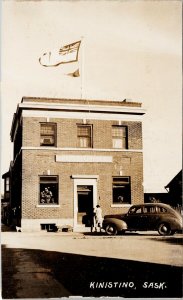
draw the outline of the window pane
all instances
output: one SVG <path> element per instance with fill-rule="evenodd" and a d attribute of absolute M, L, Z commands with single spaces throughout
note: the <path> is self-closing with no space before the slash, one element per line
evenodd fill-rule
<path fill-rule="evenodd" d="M 91 125 L 78 125 L 77 128 L 78 143 L 78 147 L 85 148 L 87 148 L 92 147 L 92 143 L 91 138 L 92 140 L 92 134 Z"/>
<path fill-rule="evenodd" d="M 57 183 L 57 179 L 58 180 L 57 176 L 41 176 L 40 179 L 40 183 L 49 183 L 47 184 L 52 183 Z"/>
<path fill-rule="evenodd" d="M 54 204 L 58 204 L 58 186 L 57 177 L 52 177 L 51 175 L 49 179 L 49 177 L 40 177 L 40 202 L 39 204 L 45 205 Z"/>
<path fill-rule="evenodd" d="M 121 127 L 115 126 L 113 126 L 112 131 L 113 138 L 114 137 L 125 137 L 126 135 L 126 127 L 122 126 Z"/>
<path fill-rule="evenodd" d="M 55 130 L 55 125 L 53 124 L 41 124 L 41 134 L 46 135 L 50 135 L 54 134 Z"/>
<path fill-rule="evenodd" d="M 113 126 L 112 129 L 112 140 L 113 148 L 117 148 L 126 149 L 127 147 L 127 133 L 126 135 L 127 130 L 126 126 Z"/>
<path fill-rule="evenodd" d="M 121 185 L 122 184 L 126 184 L 127 182 L 127 185 L 130 181 L 130 178 L 128 177 L 114 177 L 113 179 L 113 183 Z"/>
<path fill-rule="evenodd" d="M 135 212 L 137 214 L 141 214 L 142 212 L 141 213 L 141 208 L 137 208 Z"/>
<path fill-rule="evenodd" d="M 54 145 L 54 139 L 55 141 L 54 137 L 55 136 L 41 136 L 41 145 Z"/>
<path fill-rule="evenodd" d="M 145 214 L 146 213 L 156 213 L 156 207 L 154 206 L 145 206 L 143 210 Z"/>
<path fill-rule="evenodd" d="M 79 126 L 78 127 L 78 136 L 86 136 L 90 137 L 91 135 L 91 127 L 89 126 L 81 126 L 83 127 Z"/>
<path fill-rule="evenodd" d="M 82 147 L 87 147 L 85 148 L 90 147 L 91 147 L 91 145 L 90 138 L 79 138 L 79 146 Z"/>
<path fill-rule="evenodd" d="M 42 146 L 46 145 L 44 146 L 53 146 L 55 145 L 56 125 L 57 124 L 53 124 L 48 123 L 44 124 L 41 124 L 40 133 L 40 145 Z"/>
<path fill-rule="evenodd" d="M 142 213 L 141 206 L 140 208 L 138 207 L 134 207 L 129 210 L 129 214 L 137 214 Z"/>
<path fill-rule="evenodd" d="M 131 193 L 130 178 L 128 177 L 116 177 L 118 178 L 113 178 L 113 203 L 117 204 L 130 203 L 131 203 Z"/>
<path fill-rule="evenodd" d="M 113 139 L 113 148 L 122 148 L 122 140 L 120 139 L 115 139 L 117 138 Z"/>

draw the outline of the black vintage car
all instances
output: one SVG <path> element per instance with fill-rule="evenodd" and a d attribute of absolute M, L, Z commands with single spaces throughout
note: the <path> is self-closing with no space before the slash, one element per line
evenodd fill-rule
<path fill-rule="evenodd" d="M 103 227 L 108 235 L 115 235 L 119 232 L 132 231 L 154 231 L 152 230 L 158 231 L 160 235 L 172 235 L 176 232 L 182 230 L 182 218 L 180 214 L 168 205 L 160 203 L 146 203 L 148 204 L 135 205 L 131 206 L 128 212 L 125 214 L 105 215 L 103 222 Z"/>

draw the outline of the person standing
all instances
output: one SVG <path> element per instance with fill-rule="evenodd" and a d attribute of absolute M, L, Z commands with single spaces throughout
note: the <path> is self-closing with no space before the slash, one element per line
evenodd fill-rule
<path fill-rule="evenodd" d="M 95 209 L 93 208 L 91 212 L 88 214 L 90 227 L 91 227 L 91 232 L 93 232 L 93 228 L 95 228 Z"/>
<path fill-rule="evenodd" d="M 103 219 L 102 214 L 102 210 L 100 206 L 101 205 L 97 205 L 95 211 L 94 210 L 95 214 L 95 231 L 98 231 L 98 227 L 100 230 L 101 231 Z"/>
<path fill-rule="evenodd" d="M 49 188 L 46 187 L 41 193 L 41 203 L 50 203 L 52 198 L 52 193 L 49 189 Z"/>

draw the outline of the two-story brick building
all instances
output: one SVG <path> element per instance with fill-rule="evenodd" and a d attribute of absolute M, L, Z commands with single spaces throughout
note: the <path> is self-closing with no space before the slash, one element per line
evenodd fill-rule
<path fill-rule="evenodd" d="M 82 217 L 99 203 L 104 214 L 111 213 L 126 212 L 131 204 L 143 202 L 143 161 L 142 138 L 142 117 L 145 112 L 140 103 L 128 101 L 115 101 L 72 99 L 58 99 L 44 98 L 24 97 L 18 106 L 12 123 L 11 134 L 11 140 L 14 144 L 14 157 L 12 165 L 12 174 L 11 201 L 19 212 L 22 231 L 46 229 L 50 224 L 56 224 L 57 226 L 70 225 L 76 230 L 83 229 Z"/>

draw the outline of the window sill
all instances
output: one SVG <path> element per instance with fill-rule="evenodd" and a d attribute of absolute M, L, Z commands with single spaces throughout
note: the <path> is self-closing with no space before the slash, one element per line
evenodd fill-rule
<path fill-rule="evenodd" d="M 53 147 L 57 148 L 57 146 L 55 145 L 50 145 L 42 144 L 44 145 L 40 145 L 40 147 L 46 147 L 51 148 L 49 147 L 53 148 Z"/>
<path fill-rule="evenodd" d="M 131 204 L 111 204 L 111 207 L 115 208 L 116 206 L 116 208 L 121 207 L 130 207 L 133 205 Z"/>
<path fill-rule="evenodd" d="M 50 204 L 44 205 L 45 204 L 41 205 L 37 205 L 35 206 L 41 208 L 39 207 L 43 208 L 41 207 L 47 208 L 51 208 L 49 207 L 53 208 L 57 208 L 61 206 L 56 204 L 54 205 L 48 205 Z"/>
<path fill-rule="evenodd" d="M 118 147 L 112 147 L 112 149 L 117 150 L 128 150 L 128 148 Z"/>

